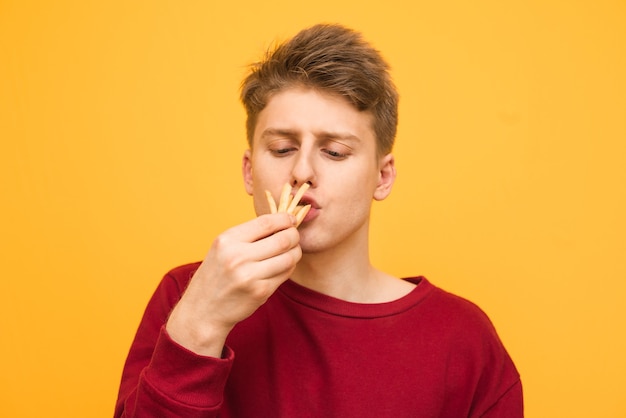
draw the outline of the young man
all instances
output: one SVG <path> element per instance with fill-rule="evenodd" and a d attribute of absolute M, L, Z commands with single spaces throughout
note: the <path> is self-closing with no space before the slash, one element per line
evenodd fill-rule
<path fill-rule="evenodd" d="M 436 288 L 422 276 L 400 280 L 372 267 L 368 254 L 368 228 L 372 201 L 388 197 L 396 176 L 392 149 L 397 123 L 397 94 L 383 59 L 358 33 L 337 25 L 318 25 L 303 31 L 271 52 L 244 80 L 241 97 L 247 112 L 248 149 L 243 156 L 243 175 L 246 191 L 252 196 L 258 217 L 218 235 L 202 263 L 182 266 L 166 275 L 149 303 L 125 364 L 115 416 L 123 417 L 522 417 L 522 385 L 517 371 L 487 317 L 473 304 Z M 270 212 L 265 190 L 277 200 L 285 182 L 297 189 L 304 184 L 310 185 L 301 201 L 312 206 L 298 229 L 291 214 Z"/>

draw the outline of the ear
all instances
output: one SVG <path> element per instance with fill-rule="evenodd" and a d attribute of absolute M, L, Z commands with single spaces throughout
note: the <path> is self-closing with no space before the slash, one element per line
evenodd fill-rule
<path fill-rule="evenodd" d="M 253 190 L 253 184 L 252 165 L 251 156 L 252 152 L 248 148 L 244 153 L 242 161 L 242 171 L 245 189 L 248 194 L 252 196 Z"/>
<path fill-rule="evenodd" d="M 374 199 L 378 201 L 383 200 L 390 195 L 397 174 L 395 166 L 395 160 L 392 154 L 388 154 L 380 159 L 379 166 L 379 177 L 377 186 L 374 193 Z"/>

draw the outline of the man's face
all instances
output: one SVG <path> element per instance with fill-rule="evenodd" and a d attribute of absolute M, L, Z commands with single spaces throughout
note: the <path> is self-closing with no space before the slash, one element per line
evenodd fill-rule
<path fill-rule="evenodd" d="M 272 97 L 264 110 L 259 113 L 254 133 L 252 150 L 246 151 L 243 161 L 243 173 L 247 192 L 253 196 L 256 215 L 270 213 L 264 190 L 269 190 L 277 201 L 284 183 L 288 183 L 296 188 L 307 181 L 311 186 L 301 201 L 313 205 L 300 227 L 301 243 L 302 252 L 318 252 L 344 245 L 366 245 L 371 204 L 373 199 L 382 200 L 389 194 L 395 177 L 394 158 L 390 155 L 377 157 L 375 136 L 372 127 L 373 119 L 370 113 L 358 111 L 343 98 L 309 89 L 292 88 L 282 91 Z"/>

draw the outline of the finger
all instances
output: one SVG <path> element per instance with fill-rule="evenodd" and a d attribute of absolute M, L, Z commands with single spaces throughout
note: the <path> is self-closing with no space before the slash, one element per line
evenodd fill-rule
<path fill-rule="evenodd" d="M 302 253 L 299 246 L 296 246 L 287 251 L 255 263 L 248 264 L 244 269 L 251 269 L 248 277 L 256 277 L 261 280 L 277 280 L 281 282 L 287 279 L 293 271 L 297 263 L 301 259 Z M 247 273 L 243 272 L 244 276 Z"/>
<path fill-rule="evenodd" d="M 243 250 L 249 260 L 261 261 L 275 257 L 291 250 L 299 245 L 300 236 L 296 228 L 292 227 L 293 228 L 284 229 L 250 244 L 246 244 Z"/>
<path fill-rule="evenodd" d="M 228 238 L 238 241 L 252 243 L 280 231 L 291 227 L 295 225 L 295 217 L 286 213 L 277 213 L 275 214 L 265 214 L 237 226 L 233 227 L 224 233 Z"/>

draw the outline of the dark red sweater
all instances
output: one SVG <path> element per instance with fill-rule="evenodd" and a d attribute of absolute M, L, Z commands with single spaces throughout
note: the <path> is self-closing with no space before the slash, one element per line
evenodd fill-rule
<path fill-rule="evenodd" d="M 199 264 L 180 266 L 165 276 L 149 303 L 126 362 L 115 412 L 115 417 L 357 417 L 361 418 L 402 417 L 498 417 L 515 418 L 523 416 L 522 390 L 519 375 L 487 316 L 472 303 L 439 289 L 422 277 L 406 279 L 418 285 L 411 293 L 396 301 L 378 304 L 350 303 L 312 291 L 291 281 L 285 282 L 269 300 L 250 317 L 237 325 L 229 335 L 223 357 L 219 359 L 196 355 L 173 342 L 164 330 L 167 317 Z"/>

